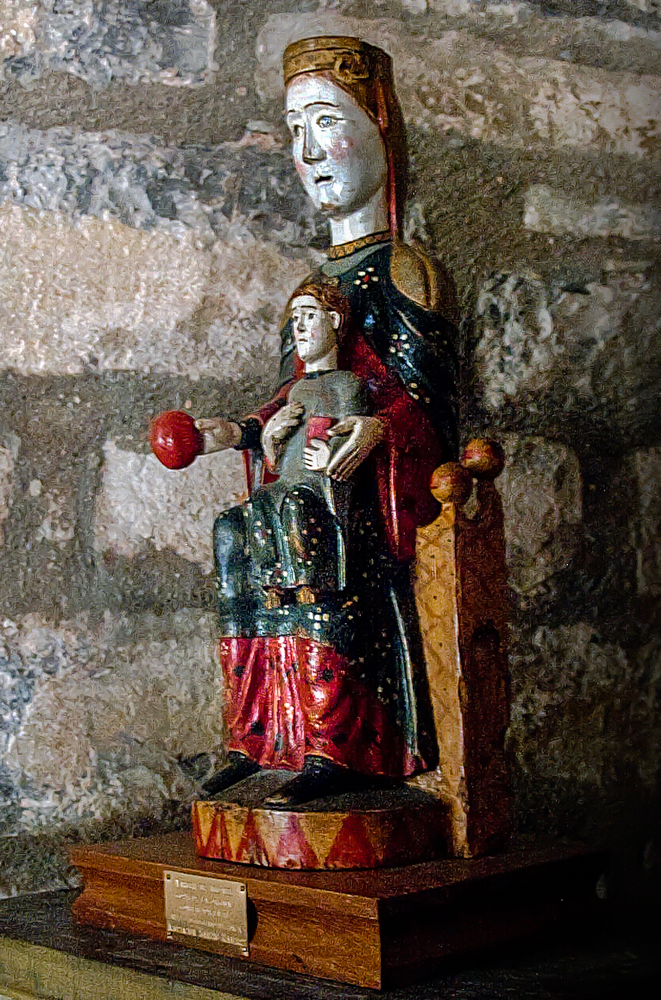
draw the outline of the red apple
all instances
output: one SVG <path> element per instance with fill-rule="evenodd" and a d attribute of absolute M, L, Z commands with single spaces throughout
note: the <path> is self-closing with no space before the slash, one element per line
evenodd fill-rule
<path fill-rule="evenodd" d="M 182 469 L 190 465 L 203 450 L 204 445 L 203 434 L 196 428 L 192 415 L 182 411 L 167 411 L 156 417 L 151 423 L 149 437 L 152 451 L 163 465 L 170 469 Z"/>

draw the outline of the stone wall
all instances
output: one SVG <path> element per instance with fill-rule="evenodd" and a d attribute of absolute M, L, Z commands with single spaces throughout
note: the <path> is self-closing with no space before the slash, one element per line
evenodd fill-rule
<path fill-rule="evenodd" d="M 659 328 L 661 9 L 655 0 L 520 2 L 413 0 L 312 2 L 213 0 L 0 0 L 0 556 L 0 853 L 6 894 L 68 883 L 66 847 L 70 840 L 142 833 L 182 824 L 196 781 L 222 747 L 221 689 L 214 659 L 210 531 L 213 514 L 233 503 L 244 487 L 237 454 L 203 459 L 183 474 L 166 473 L 147 451 L 149 417 L 171 406 L 202 414 L 246 412 L 270 391 L 276 362 L 278 316 L 290 290 L 320 256 L 326 230 L 298 189 L 281 120 L 280 54 L 288 40 L 320 32 L 357 34 L 391 51 L 410 138 L 413 177 L 406 232 L 437 252 L 455 271 L 465 322 L 464 438 L 486 431 L 503 440 L 509 461 L 502 478 L 514 609 L 512 640 L 513 710 L 509 741 L 519 827 L 611 843 L 629 887 L 658 871 L 658 827 L 661 553 L 661 439 L 657 418 L 661 340 Z"/>

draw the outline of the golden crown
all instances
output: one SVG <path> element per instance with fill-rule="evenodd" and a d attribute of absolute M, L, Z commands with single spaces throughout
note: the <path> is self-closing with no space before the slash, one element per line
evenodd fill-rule
<path fill-rule="evenodd" d="M 367 79 L 392 79 L 392 62 L 390 56 L 384 51 L 357 38 L 344 36 L 320 36 L 300 40 L 288 45 L 283 54 L 283 66 L 285 87 L 295 76 L 305 73 L 330 72 L 339 83 L 348 86 Z"/>

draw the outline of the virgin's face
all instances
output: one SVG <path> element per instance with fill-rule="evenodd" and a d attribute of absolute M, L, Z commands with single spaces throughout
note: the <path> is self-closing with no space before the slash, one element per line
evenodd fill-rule
<path fill-rule="evenodd" d="M 364 207 L 386 182 L 387 172 L 385 149 L 377 126 L 346 92 L 325 78 L 303 73 L 290 83 L 286 97 L 286 121 L 292 136 L 292 150 L 296 168 L 306 191 L 316 207 L 330 217 L 342 218 Z"/>

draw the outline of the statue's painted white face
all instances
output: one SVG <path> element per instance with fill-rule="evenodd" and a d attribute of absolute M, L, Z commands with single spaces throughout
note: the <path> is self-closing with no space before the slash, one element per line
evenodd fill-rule
<path fill-rule="evenodd" d="M 312 295 L 302 295 L 293 300 L 291 307 L 292 329 L 299 358 L 305 363 L 314 362 L 326 356 L 337 344 L 336 331 L 339 327 L 341 319 L 337 312 L 324 309 Z"/>
<path fill-rule="evenodd" d="M 377 126 L 346 92 L 329 80 L 309 73 L 294 78 L 287 89 L 286 102 L 286 120 L 293 139 L 292 151 L 296 168 L 306 191 L 316 207 L 331 218 L 343 218 L 363 208 L 386 183 L 387 169 L 385 149 Z"/>

